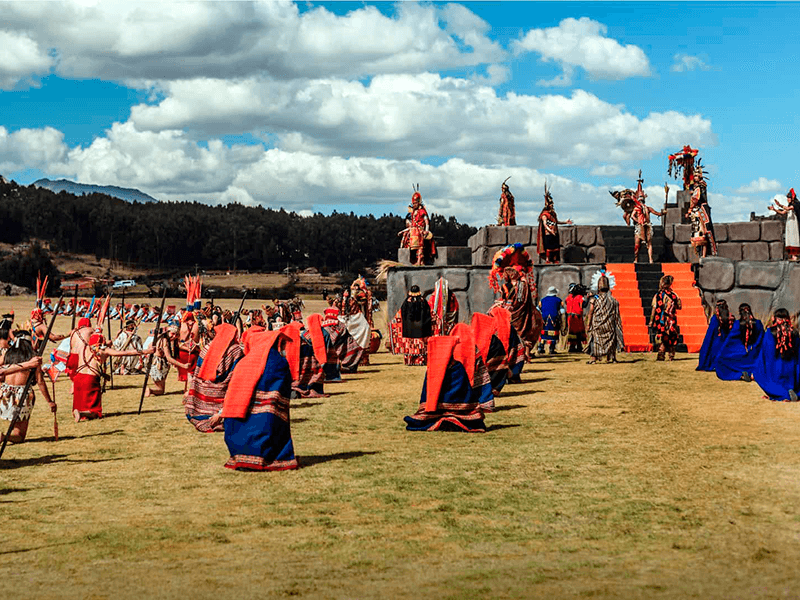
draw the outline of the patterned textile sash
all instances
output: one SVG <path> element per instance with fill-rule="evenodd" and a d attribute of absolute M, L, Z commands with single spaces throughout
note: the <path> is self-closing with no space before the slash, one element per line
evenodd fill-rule
<path fill-rule="evenodd" d="M 11 421 L 13 419 L 14 407 L 20 404 L 25 386 L 15 385 L 4 383 L 0 385 L 0 419 Z M 24 401 L 20 410 L 18 419 L 21 421 L 29 421 L 35 401 L 34 393 L 30 391 Z"/>

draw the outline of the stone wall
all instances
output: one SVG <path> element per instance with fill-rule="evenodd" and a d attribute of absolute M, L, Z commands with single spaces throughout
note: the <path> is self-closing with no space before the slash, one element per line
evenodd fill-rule
<path fill-rule="evenodd" d="M 785 225 L 780 221 L 772 220 L 730 223 L 715 223 L 714 227 L 718 246 L 718 256 L 736 261 L 782 261 L 784 257 L 784 247 L 783 238 Z M 671 262 L 700 262 L 690 244 L 691 226 L 687 224 L 670 224 L 665 227 L 665 236 L 672 251 Z"/>
<path fill-rule="evenodd" d="M 701 261 L 697 268 L 697 282 L 708 305 L 713 306 L 718 299 L 726 300 L 732 312 L 737 315 L 739 305 L 744 302 L 750 304 L 755 315 L 760 318 L 765 318 L 779 308 L 785 308 L 793 315 L 800 312 L 800 264 L 784 261 L 735 261 L 727 258 L 710 257 Z"/>
<path fill-rule="evenodd" d="M 537 245 L 538 227 L 530 226 L 488 226 L 479 229 L 477 233 L 469 238 L 468 244 L 472 252 L 472 265 L 491 265 L 491 261 L 496 251 L 509 244 L 522 243 L 534 261 L 538 262 Z M 559 227 L 562 252 L 562 262 L 571 263 L 602 263 L 606 261 L 606 256 L 602 230 L 601 226 L 563 226 Z"/>

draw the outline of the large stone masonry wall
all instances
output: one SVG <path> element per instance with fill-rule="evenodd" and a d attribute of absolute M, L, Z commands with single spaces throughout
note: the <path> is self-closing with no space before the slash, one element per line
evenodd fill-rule
<path fill-rule="evenodd" d="M 491 261 L 495 253 L 506 245 L 519 243 L 525 246 L 532 259 L 536 262 L 538 258 L 536 245 L 538 232 L 538 227 L 530 226 L 489 226 L 479 229 L 477 233 L 469 238 L 468 244 L 472 252 L 472 265 L 491 265 Z M 562 262 L 573 263 L 602 263 L 606 261 L 605 247 L 600 226 L 559 226 L 562 256 Z"/>
<path fill-rule="evenodd" d="M 785 226 L 783 222 L 774 220 L 730 223 L 715 223 L 714 227 L 718 246 L 718 256 L 736 261 L 782 261 L 784 257 L 784 244 L 783 239 Z M 672 249 L 672 261 L 677 262 L 700 262 L 690 244 L 691 226 L 687 224 L 670 224 L 665 227 L 665 236 Z"/>
<path fill-rule="evenodd" d="M 717 299 L 725 299 L 735 315 L 742 302 L 750 304 L 756 317 L 764 319 L 778 308 L 786 308 L 792 314 L 800 313 L 800 264 L 783 261 L 735 261 L 726 258 L 708 257 L 697 265 L 697 283 L 706 305 L 713 307 Z M 495 300 L 495 296 L 488 284 L 489 267 L 477 266 L 459 267 L 396 267 L 389 271 L 387 283 L 387 310 L 390 318 L 395 315 L 412 285 L 418 285 L 426 297 L 432 293 L 436 280 L 443 275 L 447 279 L 460 304 L 460 322 L 469 322 L 473 312 L 486 312 Z M 580 283 L 588 287 L 599 265 L 559 265 L 555 266 L 536 266 L 534 270 L 538 291 L 542 296 L 550 286 L 555 286 L 563 299 L 566 295 L 570 283 Z"/>

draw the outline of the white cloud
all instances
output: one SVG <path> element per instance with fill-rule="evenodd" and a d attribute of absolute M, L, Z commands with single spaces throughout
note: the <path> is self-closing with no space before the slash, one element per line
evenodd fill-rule
<path fill-rule="evenodd" d="M 3 19 L 6 26 L 22 32 L 43 47 L 55 48 L 59 58 L 57 72 L 64 77 L 124 80 L 171 80 L 204 77 L 231 79 L 264 74 L 276 79 L 329 76 L 362 77 L 382 73 L 415 72 L 488 64 L 504 60 L 506 52 L 487 36 L 489 25 L 462 5 L 432 6 L 398 2 L 392 16 L 386 16 L 373 6 L 365 6 L 340 17 L 321 6 L 301 13 L 295 3 L 264 0 L 253 2 L 214 2 L 164 3 L 111 0 L 95 3 L 3 2 Z"/>
<path fill-rule="evenodd" d="M 562 67 L 563 75 L 547 82 L 539 82 L 548 85 L 570 85 L 573 68 L 580 67 L 593 79 L 617 80 L 635 76 L 648 76 L 650 72 L 649 61 L 643 50 L 636 45 L 623 45 L 613 39 L 606 37 L 608 27 L 585 16 L 579 19 L 568 18 L 561 21 L 557 27 L 530 30 L 521 39 L 514 42 L 514 48 L 517 54 L 528 52 L 537 52 L 546 61 L 554 61 Z"/>
<path fill-rule="evenodd" d="M 230 133 L 253 133 L 258 136 L 277 135 L 281 149 L 350 156 L 382 156 L 401 159 L 434 156 L 458 156 L 473 163 L 590 166 L 595 162 L 640 160 L 670 147 L 687 143 L 709 146 L 715 143 L 708 118 L 671 111 L 638 117 L 587 92 L 576 89 L 570 96 L 554 95 L 535 96 L 512 93 L 499 97 L 494 89 L 474 81 L 428 73 L 417 75 L 380 75 L 366 83 L 336 79 L 300 80 L 289 82 L 253 78 L 235 82 L 208 79 L 168 82 L 161 88 L 166 98 L 156 105 L 134 105 L 130 117 L 139 130 L 187 130 L 199 139 Z"/>
<path fill-rule="evenodd" d="M 748 184 L 737 189 L 735 193 L 742 194 L 750 194 L 766 192 L 774 192 L 780 190 L 782 186 L 778 180 L 771 180 L 764 177 L 759 177 L 758 179 L 754 180 Z"/>
<path fill-rule="evenodd" d="M 617 177 L 623 173 L 623 169 L 618 165 L 612 164 L 613 165 L 605 164 L 597 166 L 590 171 L 590 175 L 602 177 Z"/>
<path fill-rule="evenodd" d="M 710 68 L 700 57 L 684 54 L 677 54 L 673 57 L 675 61 L 671 67 L 671 71 L 676 72 L 682 72 L 698 70 L 709 70 Z"/>
<path fill-rule="evenodd" d="M 0 171 L 5 172 L 31 168 L 46 168 L 63 160 L 67 152 L 67 148 L 63 141 L 63 133 L 51 127 L 40 129 L 20 129 L 11 133 L 4 127 L 0 125 Z"/>
<path fill-rule="evenodd" d="M 0 30 L 0 89 L 11 89 L 21 81 L 34 75 L 46 74 L 54 63 L 53 58 L 40 48 L 36 41 L 32 39 L 27 34 L 11 31 Z"/>

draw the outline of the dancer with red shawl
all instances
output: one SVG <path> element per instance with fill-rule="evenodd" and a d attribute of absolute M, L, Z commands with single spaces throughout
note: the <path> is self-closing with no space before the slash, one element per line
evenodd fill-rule
<path fill-rule="evenodd" d="M 471 323 L 472 333 L 476 343 L 478 353 L 485 364 L 489 377 L 493 396 L 499 396 L 508 380 L 510 372 L 508 365 L 508 359 L 506 349 L 497 334 L 498 330 L 497 322 L 492 316 L 474 312 Z"/>
<path fill-rule="evenodd" d="M 559 221 L 554 206 L 554 202 L 552 196 L 545 182 L 545 190 L 544 194 L 545 202 L 544 207 L 538 218 L 537 252 L 540 258 L 540 262 L 556 264 L 560 262 L 560 237 L 558 227 L 560 225 L 572 225 L 572 220 Z"/>
<path fill-rule="evenodd" d="M 680 334 L 677 319 L 677 311 L 682 308 L 681 300 L 672 289 L 673 277 L 665 274 L 661 279 L 659 285 L 659 290 L 654 296 L 651 303 L 650 327 L 654 330 L 657 349 L 657 361 L 664 361 L 666 355 L 670 361 L 674 361 L 675 350 Z"/>
<path fill-rule="evenodd" d="M 406 429 L 412 431 L 440 431 L 485 432 L 484 412 L 490 412 L 495 407 L 488 373 L 477 351 L 472 331 L 466 324 L 458 324 L 453 331 L 453 335 L 430 338 L 428 342 L 428 366 L 417 412 L 413 415 L 405 417 Z"/>
<path fill-rule="evenodd" d="M 524 346 L 512 324 L 511 312 L 499 305 L 495 305 L 488 312 L 489 316 L 494 320 L 496 327 L 496 334 L 506 352 L 506 363 L 508 370 L 507 380 L 506 383 L 513 384 L 521 383 L 521 373 L 524 367 L 526 360 L 525 346 Z"/>
<path fill-rule="evenodd" d="M 410 249 L 410 259 L 413 265 L 422 266 L 427 262 L 433 261 L 437 254 L 436 247 L 433 236 L 430 230 L 430 218 L 422 202 L 422 197 L 419 191 L 419 184 L 416 184 L 410 205 L 405 220 L 406 228 L 398 235 L 402 235 L 401 247 Z"/>
<path fill-rule="evenodd" d="M 249 335 L 244 348 L 245 355 L 239 362 L 227 390 L 221 415 L 224 420 L 225 440 L 230 456 L 224 466 L 231 469 L 261 471 L 296 469 L 298 464 L 294 451 L 290 426 L 290 401 L 292 381 L 298 378 L 300 356 L 299 339 L 293 339 L 283 331 L 266 331 Z"/>
<path fill-rule="evenodd" d="M 798 348 L 800 348 L 800 340 L 792 325 L 789 313 L 786 309 L 781 308 L 775 311 L 771 324 L 764 333 L 759 356 L 755 364 L 754 375 L 755 380 L 771 401 L 798 401 L 798 391 L 800 391 L 800 362 L 798 358 Z"/>
<path fill-rule="evenodd" d="M 222 323 L 213 327 L 213 340 L 200 351 L 195 370 L 184 400 L 184 407 L 187 420 L 199 431 L 205 433 L 224 430 L 221 414 L 225 396 L 236 366 L 244 355 L 243 346 L 239 342 L 237 328 L 232 324 Z M 255 328 L 248 329 L 251 335 Z"/>

